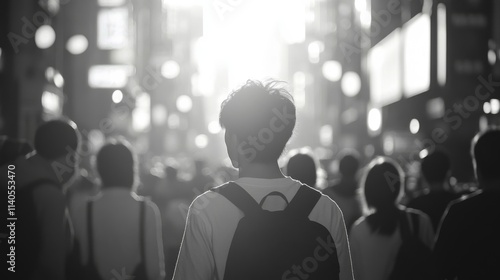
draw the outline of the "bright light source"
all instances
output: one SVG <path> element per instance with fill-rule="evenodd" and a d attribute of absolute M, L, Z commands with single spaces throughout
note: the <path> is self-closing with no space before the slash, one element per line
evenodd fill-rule
<path fill-rule="evenodd" d="M 320 141 L 323 146 L 330 146 L 333 142 L 333 129 L 331 125 L 323 125 L 320 129 Z"/>
<path fill-rule="evenodd" d="M 69 38 L 66 45 L 66 49 L 72 54 L 77 55 L 82 53 L 86 51 L 88 47 L 88 42 L 87 38 L 83 35 L 79 34 L 80 35 L 75 35 Z"/>
<path fill-rule="evenodd" d="M 437 6 L 437 66 L 437 81 L 440 86 L 444 86 L 446 83 L 446 65 L 447 59 L 446 61 L 447 49 L 447 40 L 446 11 L 446 7 L 444 3 L 439 3 Z"/>
<path fill-rule="evenodd" d="M 164 124 L 166 122 L 167 118 L 167 111 L 164 105 L 160 104 L 155 104 L 152 110 L 152 114 L 153 122 L 156 126 L 160 126 Z"/>
<path fill-rule="evenodd" d="M 410 122 L 409 127 L 410 131 L 412 134 L 416 134 L 418 133 L 420 128 L 420 124 L 418 120 L 416 119 L 412 119 Z"/>
<path fill-rule="evenodd" d="M 150 97 L 148 93 L 142 92 L 136 98 L 136 106 L 132 113 L 132 126 L 135 131 L 139 132 L 143 132 L 147 130 L 150 126 L 151 118 L 151 102 Z"/>
<path fill-rule="evenodd" d="M 421 159 L 425 159 L 423 158 L 427 157 L 428 153 L 428 150 L 426 149 L 424 149 L 419 152 L 419 156 Z"/>
<path fill-rule="evenodd" d="M 342 75 L 342 66 L 338 61 L 330 60 L 324 63 L 322 67 L 322 72 L 325 78 L 330 81 L 335 82 L 339 81 Z"/>
<path fill-rule="evenodd" d="M 367 5 L 366 0 L 355 0 L 355 7 L 358 12 L 361 12 L 366 10 L 367 9 Z"/>
<path fill-rule="evenodd" d="M 50 47 L 54 44 L 56 36 L 56 34 L 54 30 L 51 26 L 47 25 L 41 25 L 37 30 L 35 34 L 35 43 L 39 49 L 46 49 Z"/>
<path fill-rule="evenodd" d="M 324 50 L 325 47 L 323 42 L 321 41 L 312 41 L 308 46 L 308 51 L 309 61 L 312 63 L 318 63 L 320 59 L 320 55 Z"/>
<path fill-rule="evenodd" d="M 44 91 L 42 94 L 41 101 L 43 107 L 45 111 L 53 113 L 56 113 L 60 111 L 60 103 L 59 96 L 56 94 L 48 91 Z"/>
<path fill-rule="evenodd" d="M 123 99 L 123 94 L 121 90 L 115 90 L 112 95 L 112 101 L 117 104 L 118 103 L 120 103 Z"/>
<path fill-rule="evenodd" d="M 135 108 L 132 113 L 132 125 L 133 129 L 137 132 L 141 132 L 145 131 L 149 128 L 150 124 L 150 114 L 149 110 L 139 109 L 140 108 Z"/>
<path fill-rule="evenodd" d="M 64 86 L 64 79 L 62 75 L 57 71 L 56 72 L 53 77 L 54 84 L 58 87 L 61 88 Z"/>
<path fill-rule="evenodd" d="M 500 111 L 500 100 L 496 99 L 492 99 L 490 100 L 491 108 L 491 113 L 494 114 L 498 114 Z"/>
<path fill-rule="evenodd" d="M 371 103 L 378 107 L 379 107 L 398 101 L 402 96 L 402 92 L 401 75 L 402 71 L 401 52 L 401 31 L 398 27 L 368 51 L 368 67 L 370 83 L 370 99 Z"/>
<path fill-rule="evenodd" d="M 483 109 L 484 113 L 489 114 L 491 113 L 491 104 L 489 102 L 485 102 L 483 105 Z"/>
<path fill-rule="evenodd" d="M 126 86 L 129 77 L 133 71 L 133 67 L 126 65 L 95 65 L 90 67 L 88 77 L 88 82 L 90 87 L 95 88 L 122 88 Z"/>
<path fill-rule="evenodd" d="M 182 95 L 178 97 L 176 103 L 177 108 L 180 112 L 185 113 L 189 112 L 192 108 L 192 100 L 189 96 L 185 95 Z"/>
<path fill-rule="evenodd" d="M 217 134 L 221 131 L 221 127 L 219 123 L 219 121 L 211 121 L 208 125 L 208 131 L 212 134 Z"/>
<path fill-rule="evenodd" d="M 195 144 L 198 148 L 202 149 L 206 147 L 208 144 L 208 139 L 207 135 L 203 134 L 200 134 L 195 137 Z"/>
<path fill-rule="evenodd" d="M 405 96 L 410 97 L 428 90 L 430 86 L 431 66 L 431 20 L 429 15 L 424 14 L 417 15 L 404 25 L 404 30 L 403 34 L 404 38 L 404 76 L 403 83 Z"/>
<path fill-rule="evenodd" d="M 376 108 L 371 108 L 373 109 L 370 109 L 368 114 L 367 121 L 368 126 L 369 130 L 374 132 L 380 130 L 382 123 L 382 113 L 380 109 Z"/>
<path fill-rule="evenodd" d="M 367 29 L 370 28 L 371 24 L 371 15 L 370 11 L 365 10 L 360 13 L 360 21 L 362 26 Z"/>
<path fill-rule="evenodd" d="M 361 81 L 360 77 L 357 73 L 352 71 L 347 71 L 349 72 L 345 72 L 342 78 L 341 83 L 341 88 L 344 94 L 349 97 L 353 97 L 356 96 L 359 92 L 361 88 Z"/>
<path fill-rule="evenodd" d="M 166 60 L 161 67 L 161 72 L 162 76 L 168 79 L 172 79 L 176 78 L 179 74 L 180 72 L 180 68 L 179 64 L 175 61 L 171 60 Z"/>
<path fill-rule="evenodd" d="M 490 64 L 490 65 L 494 65 L 496 61 L 496 58 L 497 60 L 496 54 L 494 50 L 489 50 L 488 53 L 488 60 Z"/>
<path fill-rule="evenodd" d="M 106 50 L 112 50 L 124 48 L 128 45 L 129 37 L 129 22 L 128 7 L 119 7 L 117 8 L 105 9 L 101 9 L 98 14 L 97 21 L 97 32 L 98 30 L 97 39 L 97 44 L 98 48 Z"/>

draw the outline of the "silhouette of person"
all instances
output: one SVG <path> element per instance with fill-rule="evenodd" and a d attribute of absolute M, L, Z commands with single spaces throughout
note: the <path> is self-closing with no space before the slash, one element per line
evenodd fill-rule
<path fill-rule="evenodd" d="M 439 223 L 446 208 L 451 201 L 457 198 L 457 195 L 448 190 L 448 186 L 447 181 L 449 178 L 451 170 L 451 163 L 449 157 L 444 151 L 437 150 L 422 159 L 421 164 L 421 173 L 423 178 L 423 182 L 428 186 L 424 194 L 411 200 L 408 207 L 420 210 L 428 215 L 432 222 L 434 230 L 437 231 Z"/>
<path fill-rule="evenodd" d="M 317 175 L 317 168 L 316 163 L 313 156 L 307 153 L 301 153 L 299 152 L 289 158 L 286 168 L 287 175 L 294 179 L 306 184 L 311 187 L 316 187 Z"/>
<path fill-rule="evenodd" d="M 20 140 L 14 139 L 4 136 L 0 136 L 0 167 L 16 159 L 21 156 L 25 156 L 33 151 L 33 149 L 27 142 Z"/>
<path fill-rule="evenodd" d="M 78 242 L 80 253 L 80 258 L 83 269 L 75 272 L 83 275 L 85 279 L 112 279 L 116 273 L 129 275 L 138 280 L 143 279 L 164 279 L 165 276 L 160 214 L 158 209 L 154 203 L 136 195 L 133 190 L 138 186 L 137 164 L 136 155 L 132 151 L 130 145 L 124 139 L 112 139 L 100 149 L 95 160 L 95 165 L 101 181 L 101 191 L 98 196 L 89 199 L 87 203 L 81 207 L 74 217 L 75 236 Z"/>
<path fill-rule="evenodd" d="M 301 187 L 301 183 L 283 175 L 277 162 L 292 134 L 296 122 L 295 106 L 289 93 L 275 81 L 264 84 L 260 82 L 249 80 L 246 84 L 231 93 L 221 106 L 220 119 L 221 126 L 225 129 L 225 142 L 228 154 L 234 167 L 239 170 L 239 178 L 232 184 L 220 186 L 236 189 L 241 199 L 246 197 L 245 201 L 269 211 L 280 211 L 286 208 L 288 201 L 292 201 L 299 189 L 313 192 L 320 197 L 310 212 L 308 219 L 322 225 L 331 235 L 337 250 L 338 263 L 340 267 L 340 279 L 353 279 L 345 225 L 339 208 L 333 201 L 309 187 Z M 225 279 L 226 265 L 231 244 L 240 220 L 244 217 L 244 212 L 219 192 L 209 191 L 197 197 L 190 206 L 184 235 L 173 279 Z M 238 267 L 240 269 L 258 270 L 258 267 Z"/>
<path fill-rule="evenodd" d="M 500 260 L 500 213 L 499 209 L 500 197 L 500 129 L 492 128 L 484 132 L 479 133 L 473 138 L 471 151 L 476 179 L 479 185 L 479 190 L 469 195 L 452 202 L 446 211 L 439 229 L 434 254 L 435 263 L 441 279 L 500 279 L 500 274 L 498 267 Z"/>
<path fill-rule="evenodd" d="M 402 240 L 399 221 L 402 213 L 417 220 L 419 225 L 418 237 L 430 250 L 433 245 L 434 234 L 430 220 L 427 216 L 418 210 L 402 207 L 399 203 L 402 195 L 403 185 L 403 171 L 397 163 L 387 157 L 377 157 L 368 166 L 362 182 L 365 204 L 372 212 L 356 221 L 350 232 L 350 243 L 352 252 L 354 273 L 356 279 L 388 279 L 393 270 Z"/>
<path fill-rule="evenodd" d="M 362 213 L 361 203 L 358 196 L 358 181 L 356 177 L 359 166 L 359 158 L 355 151 L 350 151 L 340 156 L 339 167 L 339 172 L 341 176 L 340 180 L 324 190 L 323 192 L 338 204 L 343 213 L 348 231 L 349 231 L 356 220 L 361 217 Z"/>
<path fill-rule="evenodd" d="M 34 145 L 35 151 L 24 157 L 19 157 L 10 164 L 16 168 L 8 169 L 16 173 L 13 182 L 8 183 L 9 190 L 15 191 L 15 210 L 12 214 L 18 221 L 14 221 L 16 234 L 15 269 L 12 279 L 44 279 L 57 280 L 64 279 L 64 271 L 66 263 L 66 254 L 71 245 L 71 231 L 64 193 L 64 189 L 72 180 L 77 170 L 80 136 L 75 123 L 69 120 L 60 119 L 47 122 L 40 125 L 35 132 Z M 2 174 L 7 174 L 7 164 L 2 168 Z M 2 246 L 7 243 L 2 242 Z"/>

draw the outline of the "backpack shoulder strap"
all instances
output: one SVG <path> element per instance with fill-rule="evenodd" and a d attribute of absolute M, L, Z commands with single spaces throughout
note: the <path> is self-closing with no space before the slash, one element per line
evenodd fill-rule
<path fill-rule="evenodd" d="M 240 186 L 233 182 L 229 182 L 219 187 L 215 188 L 211 190 L 217 192 L 223 196 L 227 199 L 242 211 L 245 215 L 245 216 L 249 215 L 253 215 L 259 212 L 261 209 L 253 197 Z"/>
<path fill-rule="evenodd" d="M 309 187 L 305 185 L 302 185 L 297 192 L 286 209 L 286 211 L 292 215 L 301 216 L 307 218 L 317 203 L 321 196 L 320 192 Z"/>

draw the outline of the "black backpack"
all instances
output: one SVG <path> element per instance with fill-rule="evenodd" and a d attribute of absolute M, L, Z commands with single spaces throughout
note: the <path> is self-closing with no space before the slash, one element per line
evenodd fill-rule
<path fill-rule="evenodd" d="M 320 224 L 309 220 L 308 216 L 320 198 L 321 193 L 305 185 L 301 186 L 292 200 L 283 211 L 268 211 L 261 208 L 262 204 L 268 196 L 277 195 L 287 200 L 285 196 L 278 192 L 272 192 L 264 197 L 259 205 L 245 190 L 235 183 L 231 182 L 213 190 L 225 197 L 243 212 L 244 216 L 239 222 L 232 240 L 227 259 L 224 276 L 224 280 L 287 279 L 339 279 L 339 266 L 337 254 L 333 238 L 328 230 Z"/>
<path fill-rule="evenodd" d="M 389 279 L 392 280 L 418 280 L 423 279 L 428 280 L 435 279 L 435 275 L 433 271 L 432 258 L 432 251 L 420 239 L 418 235 L 419 227 L 418 214 L 412 213 L 406 214 L 406 211 L 400 211 L 400 216 L 399 221 L 402 240 L 402 244 L 398 252 L 395 265 Z M 413 233 L 410 229 L 410 222 L 413 227 Z"/>

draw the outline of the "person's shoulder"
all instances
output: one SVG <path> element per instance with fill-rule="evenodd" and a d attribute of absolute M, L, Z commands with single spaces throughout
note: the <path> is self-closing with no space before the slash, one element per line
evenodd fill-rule
<path fill-rule="evenodd" d="M 33 196 L 39 201 L 59 203 L 65 201 L 65 197 L 62 190 L 59 185 L 55 182 L 49 181 L 42 181 L 38 184 L 36 188 L 33 188 Z"/>
<path fill-rule="evenodd" d="M 481 204 L 484 197 L 483 191 L 479 190 L 470 194 L 464 195 L 454 200 L 449 203 L 449 211 L 466 211 L 475 208 L 480 204 Z"/>
<path fill-rule="evenodd" d="M 227 204 L 232 204 L 219 193 L 223 188 L 228 187 L 228 183 L 220 185 L 204 192 L 196 197 L 191 203 L 189 207 L 190 211 L 202 212 L 206 212 L 208 213 L 216 211 L 227 208 Z"/>
<path fill-rule="evenodd" d="M 366 216 L 362 216 L 356 220 L 352 226 L 350 232 L 350 237 L 357 236 L 366 232 L 367 228 L 367 221 Z"/>

